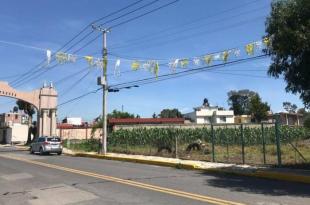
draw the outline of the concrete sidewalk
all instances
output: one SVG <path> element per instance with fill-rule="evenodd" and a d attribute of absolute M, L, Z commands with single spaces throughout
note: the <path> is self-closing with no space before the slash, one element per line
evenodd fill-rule
<path fill-rule="evenodd" d="M 113 153 L 109 153 L 105 155 L 101 155 L 94 152 L 74 152 L 65 148 L 64 147 L 63 153 L 72 156 L 83 157 L 87 157 L 101 159 L 114 160 L 131 162 L 163 166 L 167 166 L 171 167 L 187 169 L 200 171 L 205 172 L 221 173 L 255 177 L 271 179 L 305 183 L 310 184 L 310 170 L 303 170 L 280 168 L 272 168 L 255 166 L 220 163 L 185 160 L 152 156 L 136 155 L 119 154 Z"/>

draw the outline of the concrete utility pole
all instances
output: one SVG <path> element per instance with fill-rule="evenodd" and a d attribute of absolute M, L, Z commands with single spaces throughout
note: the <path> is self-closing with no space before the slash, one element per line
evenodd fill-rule
<path fill-rule="evenodd" d="M 103 43 L 102 56 L 103 72 L 103 76 L 99 77 L 98 78 L 98 85 L 101 85 L 103 90 L 103 96 L 102 115 L 103 120 L 102 129 L 101 150 L 101 154 L 104 154 L 104 156 L 107 152 L 107 96 L 108 92 L 107 73 L 107 46 L 106 35 L 109 31 L 108 29 L 102 28 L 99 26 L 92 25 L 93 29 L 100 31 L 103 35 Z"/>

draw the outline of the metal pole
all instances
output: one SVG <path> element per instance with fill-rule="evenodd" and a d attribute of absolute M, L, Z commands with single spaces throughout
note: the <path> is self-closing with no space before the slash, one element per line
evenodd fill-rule
<path fill-rule="evenodd" d="M 103 92 L 103 109 L 102 113 L 103 119 L 103 127 L 102 144 L 102 149 L 101 153 L 105 155 L 107 152 L 107 96 L 108 92 L 107 85 L 107 45 L 106 38 L 107 30 L 103 30 L 103 49 L 102 53 L 103 63 L 103 75 L 104 83 L 102 84 Z"/>
<path fill-rule="evenodd" d="M 214 133 L 214 128 L 212 123 L 211 125 L 211 136 L 212 150 L 212 162 L 215 162 L 215 155 L 214 140 L 214 136 L 215 138 Z"/>
<path fill-rule="evenodd" d="M 241 138 L 242 152 L 242 163 L 245 164 L 245 159 L 244 144 L 244 135 L 243 128 L 243 124 L 240 125 L 241 133 Z"/>
<path fill-rule="evenodd" d="M 98 79 L 98 85 L 101 85 L 103 90 L 103 95 L 102 114 L 103 121 L 102 124 L 102 131 L 101 146 L 101 150 L 100 150 L 102 154 L 106 154 L 107 150 L 107 96 L 108 92 L 107 75 L 107 44 L 106 35 L 109 31 L 108 29 L 102 28 L 99 26 L 92 25 L 92 28 L 96 30 L 101 31 L 103 35 L 103 43 L 102 56 L 103 76 L 99 78 Z"/>
<path fill-rule="evenodd" d="M 263 163 L 266 164 L 266 156 L 265 141 L 264 129 L 264 125 L 265 124 L 261 123 L 261 127 L 262 137 L 263 153 Z"/>
<path fill-rule="evenodd" d="M 276 142 L 277 150 L 278 166 L 281 166 L 282 165 L 281 152 L 280 138 L 279 133 L 280 135 L 279 130 L 279 115 L 276 115 L 275 118 L 276 118 L 275 127 Z"/>
<path fill-rule="evenodd" d="M 178 137 L 179 136 L 175 135 L 175 158 L 178 158 Z"/>

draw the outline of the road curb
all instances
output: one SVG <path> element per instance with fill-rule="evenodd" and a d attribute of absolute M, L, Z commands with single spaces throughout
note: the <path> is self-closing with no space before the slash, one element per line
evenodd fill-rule
<path fill-rule="evenodd" d="M 80 157 L 86 157 L 100 159 L 113 160 L 131 162 L 145 164 L 161 166 L 172 167 L 180 169 L 194 170 L 199 171 L 212 173 L 229 174 L 240 176 L 244 176 L 261 178 L 268 179 L 284 181 L 295 182 L 310 184 L 310 176 L 294 174 L 295 173 L 286 173 L 275 171 L 264 170 L 260 169 L 249 170 L 243 169 L 245 170 L 241 170 L 226 168 L 202 168 L 197 165 L 193 164 L 186 164 L 171 162 L 167 162 L 152 160 L 139 159 L 122 157 L 103 155 L 83 153 L 76 153 L 72 154 L 66 153 L 66 155 Z"/>

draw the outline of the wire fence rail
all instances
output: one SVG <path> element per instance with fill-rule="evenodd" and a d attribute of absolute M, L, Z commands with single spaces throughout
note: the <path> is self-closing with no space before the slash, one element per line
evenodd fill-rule
<path fill-rule="evenodd" d="M 242 164 L 265 165 L 284 165 L 310 163 L 310 130 L 303 127 L 292 127 L 279 125 L 278 123 L 262 123 L 260 124 L 248 124 L 210 125 L 200 128 L 183 129 L 175 127 L 167 128 L 146 128 L 122 129 L 110 132 L 108 138 L 108 151 L 117 153 L 136 154 L 169 157 L 174 157 L 183 159 Z M 68 147 L 74 149 L 88 151 L 99 151 L 99 141 L 95 139 L 90 140 L 72 141 Z"/>

